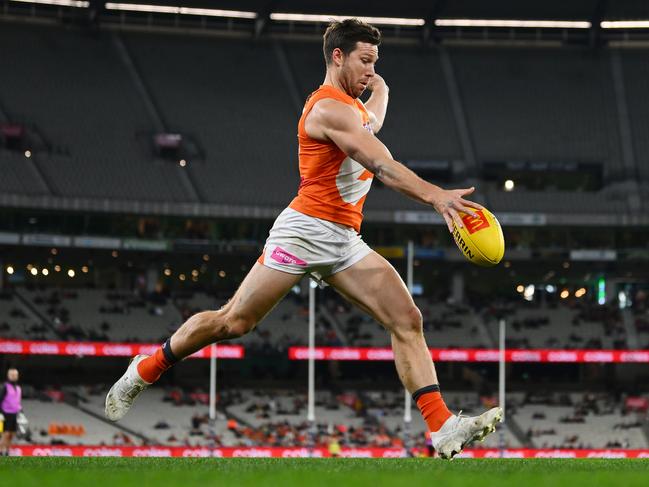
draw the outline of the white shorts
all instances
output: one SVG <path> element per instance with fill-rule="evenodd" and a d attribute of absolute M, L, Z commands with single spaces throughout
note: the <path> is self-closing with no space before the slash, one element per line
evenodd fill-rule
<path fill-rule="evenodd" d="M 264 251 L 258 261 L 266 266 L 284 272 L 295 274 L 311 274 L 315 279 L 320 280 L 343 270 L 358 262 L 372 251 L 353 228 L 307 215 L 287 207 L 276 219 L 265 244 Z"/>

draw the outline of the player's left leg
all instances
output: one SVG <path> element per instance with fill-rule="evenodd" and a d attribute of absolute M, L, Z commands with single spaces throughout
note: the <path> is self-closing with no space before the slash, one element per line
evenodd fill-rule
<path fill-rule="evenodd" d="M 210 344 L 240 337 L 251 331 L 272 309 L 294 285 L 302 279 L 302 274 L 284 272 L 268 267 L 257 262 L 251 269 L 230 301 L 219 310 L 205 311 L 197 313 L 191 317 L 151 356 L 139 355 L 133 358 L 126 371 L 113 385 L 106 396 L 105 414 L 108 419 L 116 421 L 122 418 L 128 411 L 138 396 L 167 370 L 179 361 Z"/>
<path fill-rule="evenodd" d="M 433 444 L 441 456 L 451 458 L 471 442 L 481 439 L 495 429 L 495 424 L 501 420 L 502 412 L 501 408 L 494 408 L 477 417 L 467 418 L 452 415 L 442 399 L 434 365 L 423 334 L 422 316 L 401 278 L 389 262 L 374 251 L 352 266 L 328 277 L 326 281 L 348 299 L 372 316 L 390 332 L 397 371 L 404 386 L 413 396 L 432 434 Z"/>

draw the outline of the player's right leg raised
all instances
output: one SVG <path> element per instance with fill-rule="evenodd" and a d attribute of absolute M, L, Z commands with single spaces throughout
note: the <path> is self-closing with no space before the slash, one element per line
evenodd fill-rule
<path fill-rule="evenodd" d="M 178 361 L 215 342 L 241 337 L 253 329 L 256 325 L 303 276 L 291 274 L 272 269 L 256 262 L 231 300 L 219 310 L 199 312 L 191 317 L 151 356 L 138 355 L 132 360 L 123 376 L 112 386 L 106 398 L 105 413 L 107 418 L 114 421 L 121 419 L 130 408 L 138 395 Z"/>

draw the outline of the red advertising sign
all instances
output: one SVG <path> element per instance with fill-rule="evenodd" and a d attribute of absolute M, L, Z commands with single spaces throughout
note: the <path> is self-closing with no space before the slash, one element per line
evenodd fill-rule
<path fill-rule="evenodd" d="M 161 345 L 153 344 L 98 342 L 32 341 L 20 340 L 0 340 L 0 354 L 47 355 L 69 356 L 128 357 L 140 354 L 152 354 Z M 596 363 L 649 363 L 649 350 L 563 350 L 541 349 L 536 350 L 508 349 L 505 353 L 505 361 L 512 362 L 579 363 L 585 362 Z M 314 352 L 315 360 L 380 361 L 391 361 L 395 358 L 391 348 L 333 347 L 315 347 Z M 431 348 L 430 352 L 433 359 L 437 361 L 470 362 L 498 362 L 501 353 L 496 349 L 443 349 Z M 216 350 L 217 359 L 242 359 L 245 355 L 244 347 L 239 345 L 217 345 Z M 308 347 L 290 347 L 288 352 L 290 360 L 307 360 L 309 355 Z M 210 346 L 192 354 L 191 358 L 210 358 Z"/>
<path fill-rule="evenodd" d="M 649 408 L 649 398 L 637 396 L 628 396 L 625 401 L 625 410 L 631 410 L 635 411 L 646 412 Z"/>
<path fill-rule="evenodd" d="M 10 456 L 48 456 L 71 457 L 195 457 L 229 458 L 234 457 L 269 457 L 280 458 L 329 457 L 328 449 L 319 447 L 312 449 L 300 447 L 223 447 L 217 448 L 195 447 L 164 446 L 75 446 L 30 445 L 11 447 Z M 459 457 L 467 458 L 649 458 L 649 450 L 595 449 L 586 450 L 554 449 L 477 449 L 465 450 Z M 397 448 L 342 448 L 341 457 L 368 458 L 399 458 L 405 456 L 405 450 Z"/>
<path fill-rule="evenodd" d="M 0 354 L 47 355 L 72 356 L 100 356 L 129 357 L 139 354 L 152 355 L 161 344 L 144 344 L 101 342 L 75 342 L 53 341 L 38 341 L 4 340 L 0 339 Z M 216 357 L 224 359 L 242 359 L 244 355 L 244 348 L 239 345 L 218 345 L 216 349 Z M 210 358 L 210 347 L 206 347 L 194 354 L 189 358 Z"/>
<path fill-rule="evenodd" d="M 540 349 L 536 350 L 508 349 L 505 353 L 505 361 L 510 362 L 579 363 L 585 362 L 598 363 L 649 363 L 649 350 L 562 350 Z M 319 360 L 387 361 L 394 360 L 394 355 L 390 348 L 315 347 L 314 352 L 314 359 Z M 430 352 L 434 361 L 473 362 L 499 362 L 500 351 L 496 349 L 439 349 L 431 348 Z M 309 356 L 309 347 L 289 347 L 289 360 L 307 360 Z"/>

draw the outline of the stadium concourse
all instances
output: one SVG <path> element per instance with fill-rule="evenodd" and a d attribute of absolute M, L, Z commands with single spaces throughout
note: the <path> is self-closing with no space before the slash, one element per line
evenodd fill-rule
<path fill-rule="evenodd" d="M 203 351 L 176 366 L 145 394 L 119 423 L 108 422 L 103 415 L 106 392 L 134 353 L 150 353 L 194 313 L 224 306 L 261 252 L 271 223 L 299 186 L 295 128 L 305 100 L 324 78 L 320 38 L 328 20 L 301 15 L 330 13 L 377 15 L 384 34 L 377 69 L 390 86 L 389 114 L 379 135 L 393 155 L 427 180 L 449 187 L 476 186 L 475 199 L 499 217 L 507 249 L 501 265 L 485 270 L 465 262 L 436 214 L 375 182 L 364 209 L 363 238 L 410 282 L 449 408 L 470 415 L 498 404 L 501 377 L 506 377 L 505 421 L 498 433 L 463 453 L 467 457 L 649 457 L 649 299 L 649 144 L 649 107 L 646 103 L 647 26 L 614 26 L 618 20 L 649 18 L 643 2 L 583 0 L 566 5 L 550 2 L 430 2 L 374 2 L 364 12 L 352 12 L 346 2 L 279 2 L 290 12 L 272 12 L 275 2 L 174 2 L 184 7 L 127 3 L 0 0 L 0 374 L 10 367 L 19 368 L 29 429 L 9 451 L 14 456 L 325 456 L 391 457 L 432 455 L 416 406 L 409 421 L 404 420 L 404 392 L 394 368 L 389 335 L 377 322 L 348 303 L 328 287 L 315 288 L 304 278 L 250 335 Z M 309 291 L 315 296 L 315 422 L 308 421 Z M 501 322 L 506 331 L 500 355 Z"/>

